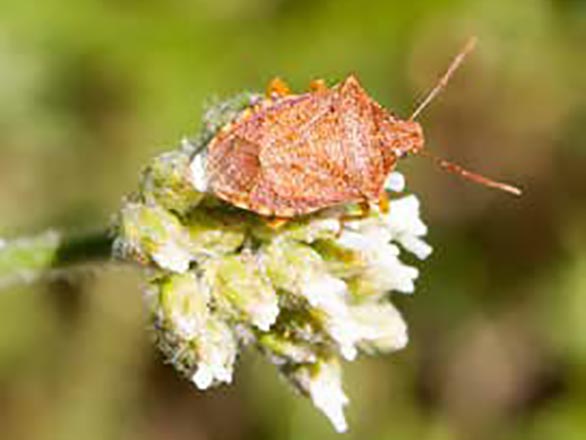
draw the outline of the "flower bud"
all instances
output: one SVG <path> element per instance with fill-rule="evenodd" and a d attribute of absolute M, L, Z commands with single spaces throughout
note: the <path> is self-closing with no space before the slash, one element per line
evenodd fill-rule
<path fill-rule="evenodd" d="M 266 277 L 256 259 L 251 255 L 245 254 L 221 257 L 210 262 L 204 266 L 205 277 L 212 287 L 212 294 L 223 312 L 227 313 L 236 321 L 249 323 L 261 330 L 268 330 L 275 321 L 279 312 L 278 298 L 276 293 Z"/>
<path fill-rule="evenodd" d="M 187 271 L 192 256 L 189 250 L 189 237 L 187 232 L 176 217 L 158 205 L 146 205 L 132 202 L 125 204 L 120 213 L 117 242 L 115 248 L 118 257 L 135 259 L 144 264 L 154 262 L 162 269 L 180 273 Z"/>
<path fill-rule="evenodd" d="M 191 159 L 189 155 L 182 151 L 171 151 L 160 155 L 153 159 L 143 174 L 142 183 L 142 193 L 148 204 L 156 203 L 166 209 L 173 211 L 182 215 L 197 206 L 204 196 L 203 192 L 198 191 L 193 185 L 191 167 Z"/>
<path fill-rule="evenodd" d="M 304 392 L 308 394 L 316 407 L 328 417 L 337 432 L 345 432 L 347 429 L 347 423 L 343 411 L 349 400 L 342 389 L 341 370 L 339 363 L 334 359 L 329 359 L 325 360 L 321 360 L 313 364 L 298 368 L 293 374 L 295 384 Z"/>

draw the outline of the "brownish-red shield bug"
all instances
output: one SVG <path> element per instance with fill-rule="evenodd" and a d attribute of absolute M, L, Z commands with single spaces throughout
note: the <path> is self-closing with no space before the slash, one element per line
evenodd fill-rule
<path fill-rule="evenodd" d="M 244 111 L 237 119 L 220 130 L 208 145 L 206 172 L 210 190 L 220 198 L 237 206 L 265 216 L 288 218 L 313 212 L 320 209 L 350 202 L 386 204 L 384 185 L 385 179 L 394 168 L 398 159 L 410 153 L 432 156 L 423 149 L 424 139 L 421 125 L 414 120 L 428 104 L 446 85 L 451 76 L 474 46 L 476 39 L 472 37 L 454 59 L 440 80 L 407 120 L 402 120 L 385 109 L 368 95 L 355 76 L 351 76 L 329 89 L 322 80 L 314 81 L 309 92 L 296 95 L 290 93 L 288 88 L 279 78 L 272 81 L 267 92 L 267 98 Z M 476 182 L 518 195 L 522 192 L 517 188 L 471 172 L 442 159 L 432 157 L 440 167 Z"/>

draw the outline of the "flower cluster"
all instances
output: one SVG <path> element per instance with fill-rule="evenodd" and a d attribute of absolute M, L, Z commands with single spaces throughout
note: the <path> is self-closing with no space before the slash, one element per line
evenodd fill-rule
<path fill-rule="evenodd" d="M 271 228 L 261 217 L 226 204 L 206 192 L 205 146 L 213 132 L 244 108 L 253 96 L 240 96 L 209 111 L 203 134 L 194 141 L 184 141 L 179 149 L 160 155 L 144 170 L 139 191 L 126 199 L 118 217 L 115 252 L 118 257 L 139 262 L 147 268 L 147 286 L 145 294 L 158 344 L 168 360 L 200 389 L 231 381 L 239 348 L 249 345 L 258 348 L 302 394 L 306 395 L 331 421 L 337 431 L 345 431 L 347 427 L 343 411 L 349 400 L 342 389 L 341 360 L 351 361 L 360 353 L 390 352 L 404 347 L 408 340 L 406 324 L 389 299 L 391 292 L 412 293 L 419 270 L 400 261 L 400 251 L 405 250 L 424 260 L 432 250 L 421 238 L 426 234 L 426 227 L 419 217 L 419 202 L 414 195 L 392 198 L 388 214 L 373 207 L 365 218 L 348 218 L 355 206 L 338 207 L 295 219 L 278 228 Z M 401 174 L 393 173 L 387 181 L 387 191 L 395 193 L 403 191 L 404 183 Z"/>

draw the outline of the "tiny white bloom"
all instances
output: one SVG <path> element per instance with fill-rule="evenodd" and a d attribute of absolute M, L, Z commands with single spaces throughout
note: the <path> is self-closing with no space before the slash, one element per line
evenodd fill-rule
<path fill-rule="evenodd" d="M 172 240 L 168 240 L 156 249 L 156 250 L 152 255 L 153 260 L 162 268 L 177 273 L 185 273 L 189 268 L 189 264 L 193 256 L 187 250 L 180 246 Z"/>
<path fill-rule="evenodd" d="M 371 226 L 366 234 L 352 231 L 344 230 L 338 240 L 339 244 L 350 249 L 361 252 L 364 256 L 368 264 L 365 270 L 364 277 L 370 279 L 372 283 L 378 287 L 378 290 L 385 291 L 395 290 L 406 293 L 410 293 L 414 291 L 414 281 L 418 276 L 418 270 L 401 262 L 398 257 L 400 252 L 397 246 L 389 243 L 381 227 Z"/>
<path fill-rule="evenodd" d="M 196 334 L 198 330 L 198 324 L 197 320 L 185 315 L 179 315 L 174 317 L 174 329 L 176 333 L 185 338 L 189 338 Z"/>
<path fill-rule="evenodd" d="M 344 299 L 347 289 L 346 285 L 343 281 L 328 274 L 323 274 L 311 278 L 306 282 L 302 284 L 301 293 L 307 300 L 312 307 L 318 308 L 332 315 L 343 313 L 346 309 L 346 305 Z"/>
<path fill-rule="evenodd" d="M 198 365 L 196 372 L 193 374 L 191 379 L 198 389 L 203 390 L 209 388 L 212 384 L 214 376 L 212 368 L 208 365 L 202 363 L 202 364 Z"/>
<path fill-rule="evenodd" d="M 198 389 L 205 390 L 217 382 L 230 383 L 232 380 L 232 369 L 224 365 L 224 359 L 222 359 L 222 354 L 218 351 L 211 351 L 208 355 L 208 359 L 199 362 L 196 370 L 191 379 Z"/>
<path fill-rule="evenodd" d="M 258 302 L 250 304 L 250 305 L 247 311 L 250 314 L 252 323 L 261 330 L 268 331 L 275 322 L 279 313 L 278 301 L 276 295 L 267 298 L 258 298 Z"/>
<path fill-rule="evenodd" d="M 194 188 L 198 191 L 203 193 L 208 190 L 208 183 L 206 173 L 206 167 L 205 158 L 203 153 L 198 153 L 193 159 L 190 165 L 191 177 L 191 182 Z"/>
<path fill-rule="evenodd" d="M 346 248 L 365 253 L 367 253 L 371 251 L 382 243 L 386 243 L 390 240 L 384 235 L 388 235 L 388 231 L 383 231 L 383 236 L 371 241 L 366 235 L 356 231 L 350 230 L 350 228 L 345 228 L 342 232 L 337 240 L 337 243 Z M 354 227 L 354 224 L 346 226 L 350 226 Z"/>
<path fill-rule="evenodd" d="M 191 378 L 192 382 L 200 389 L 205 389 L 217 383 L 230 383 L 232 380 L 233 366 L 237 355 L 238 345 L 234 334 L 225 322 L 210 317 L 207 324 L 207 328 L 196 340 L 198 359 L 197 366 L 195 371 Z"/>
<path fill-rule="evenodd" d="M 359 335 L 360 342 L 365 343 L 372 346 L 378 350 L 385 351 L 391 351 L 398 350 L 405 347 L 408 341 L 407 326 L 398 310 L 390 303 L 384 302 L 375 304 L 366 304 L 358 306 L 352 306 L 351 311 L 352 319 Z"/>
<path fill-rule="evenodd" d="M 337 344 L 343 358 L 350 361 L 356 358 L 358 351 L 358 345 L 363 341 L 375 343 L 378 349 L 387 351 L 402 348 L 407 342 L 406 326 L 397 310 L 390 303 L 376 304 L 366 304 L 362 306 L 349 306 L 346 300 L 347 291 L 345 283 L 335 278 L 325 276 L 306 285 L 301 293 L 307 298 L 310 305 L 324 312 L 323 322 L 327 332 Z M 413 280 L 418 273 L 402 274 L 412 268 L 402 265 L 399 261 L 390 272 L 378 266 L 372 268 L 372 276 L 379 284 L 387 289 L 408 292 L 413 290 Z"/>
<path fill-rule="evenodd" d="M 397 172 L 391 172 L 388 176 L 383 187 L 387 190 L 395 192 L 402 192 L 405 187 L 405 178 L 401 173 Z"/>
<path fill-rule="evenodd" d="M 419 201 L 414 194 L 392 201 L 389 213 L 384 217 L 388 228 L 392 231 L 399 234 L 403 234 L 407 233 L 418 236 L 425 235 L 427 232 L 427 227 L 422 221 L 419 216 Z"/>
<path fill-rule="evenodd" d="M 414 290 L 414 282 L 417 278 L 419 274 L 418 270 L 401 262 L 398 257 L 399 253 L 399 249 L 394 245 L 388 244 L 382 244 L 378 247 L 370 254 L 370 264 L 366 271 L 370 277 L 377 280 L 382 290 L 393 290 L 405 293 L 412 293 Z"/>
<path fill-rule="evenodd" d="M 399 238 L 398 240 L 403 247 L 414 255 L 421 260 L 425 259 L 432 253 L 433 249 L 430 245 L 420 238 L 412 235 L 406 235 Z"/>
<path fill-rule="evenodd" d="M 324 319 L 324 324 L 329 334 L 338 345 L 341 353 L 344 358 L 348 360 L 353 360 L 357 354 L 357 350 L 355 345 L 358 340 L 355 326 L 350 317 L 347 302 L 347 284 L 341 280 L 330 275 L 325 274 L 316 276 L 302 285 L 301 293 L 307 300 L 312 307 L 322 311 L 325 314 Z"/>
<path fill-rule="evenodd" d="M 341 370 L 338 364 L 334 362 L 321 362 L 317 366 L 318 370 L 312 374 L 307 381 L 307 389 L 312 400 L 315 406 L 325 414 L 330 420 L 337 432 L 345 432 L 347 429 L 347 424 L 343 410 L 350 401 L 343 391 L 341 381 Z"/>
<path fill-rule="evenodd" d="M 419 201 L 416 196 L 411 195 L 392 202 L 390 212 L 384 218 L 386 226 L 391 233 L 394 240 L 398 241 L 401 245 L 421 259 L 427 258 L 432 253 L 432 248 L 419 237 L 424 236 L 427 232 L 427 228 L 419 216 Z"/>
<path fill-rule="evenodd" d="M 338 315 L 330 318 L 330 322 L 328 325 L 328 330 L 332 337 L 337 342 L 341 354 L 344 359 L 351 361 L 355 359 L 358 353 L 357 344 L 361 337 L 359 330 L 347 312 L 342 315 Z"/>

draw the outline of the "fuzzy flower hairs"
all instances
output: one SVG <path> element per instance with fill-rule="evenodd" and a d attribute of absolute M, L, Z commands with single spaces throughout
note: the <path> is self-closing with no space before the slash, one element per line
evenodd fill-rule
<path fill-rule="evenodd" d="M 391 301 L 393 292 L 412 293 L 419 270 L 401 262 L 401 253 L 408 252 L 423 260 L 431 254 L 431 248 L 422 238 L 428 230 L 419 216 L 419 201 L 414 195 L 390 197 L 390 209 L 386 212 L 374 207 L 363 218 L 350 215 L 359 208 L 353 204 L 324 209 L 308 215 L 294 217 L 278 228 L 270 227 L 262 216 L 221 200 L 209 190 L 209 177 L 206 173 L 207 147 L 215 134 L 261 98 L 255 95 L 244 94 L 212 106 L 206 113 L 201 134 L 191 141 L 184 141 L 180 147 L 156 157 L 144 170 L 138 190 L 125 200 L 116 220 L 115 256 L 144 265 L 146 284 L 144 295 L 157 344 L 167 360 L 200 390 L 231 381 L 238 352 L 248 346 L 256 348 L 299 391 L 327 416 L 337 431 L 345 431 L 347 426 L 343 411 L 349 400 L 342 387 L 342 361 L 352 361 L 360 354 L 388 353 L 403 348 L 408 340 L 406 324 Z M 404 180 L 399 173 L 391 173 L 384 186 L 390 195 L 403 192 Z"/>

